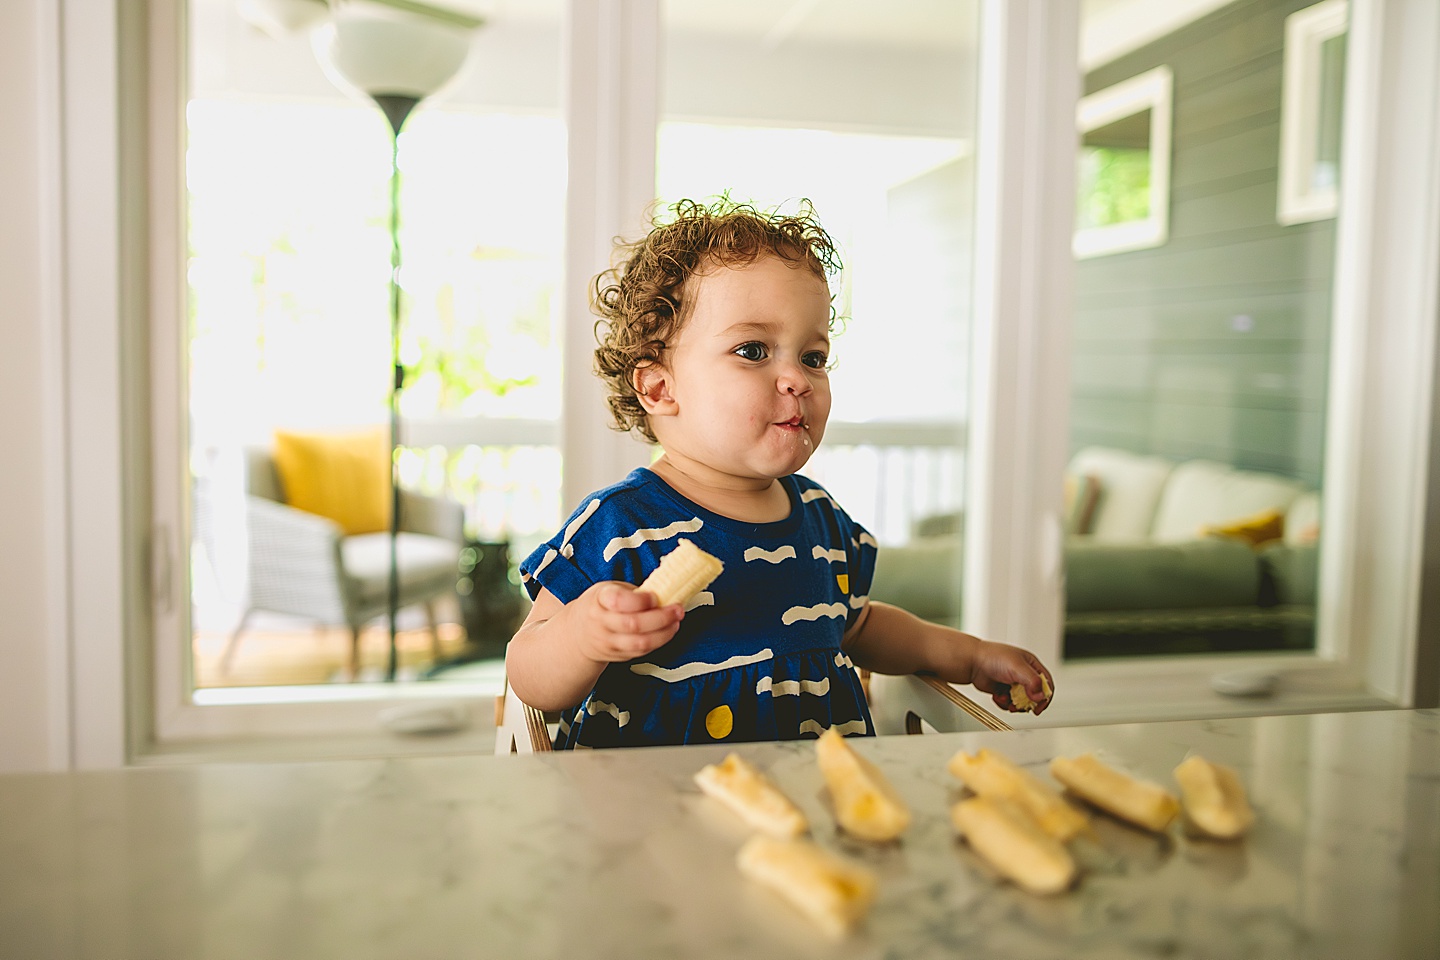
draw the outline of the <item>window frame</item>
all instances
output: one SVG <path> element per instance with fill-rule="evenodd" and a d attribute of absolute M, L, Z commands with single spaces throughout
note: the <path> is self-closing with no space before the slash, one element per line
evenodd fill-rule
<path fill-rule="evenodd" d="M 173 88 L 180 66 L 181 0 L 47 2 L 60 55 L 51 80 L 58 105 L 59 195 L 47 209 L 58 258 L 55 292 L 64 343 L 49 372 L 63 433 L 45 455 L 63 478 L 64 601 L 49 639 L 50 689 L 64 691 L 71 766 L 95 767 L 216 757 L 214 746 L 184 747 L 183 741 L 248 741 L 263 756 L 331 756 L 362 749 L 353 735 L 373 729 L 375 704 L 203 709 L 185 703 L 174 685 L 181 663 L 162 666 L 165 605 L 189 594 L 178 532 L 186 529 L 182 410 L 173 404 L 175 343 L 165 353 L 166 309 L 176 310 L 175 272 L 178 118 Z M 1387 703 L 1409 707 L 1420 685 L 1416 664 L 1436 662 L 1434 630 L 1421 642 L 1418 615 L 1431 424 L 1440 242 L 1440 8 L 1402 0 L 1354 0 L 1351 11 L 1336 306 L 1325 524 L 1340 548 L 1322 553 L 1321 649 L 1305 663 L 1368 687 Z M 1068 242 L 1026 246 L 1004 232 L 976 277 L 983 294 L 975 318 L 990 339 L 978 380 L 986 392 L 971 414 L 985 445 L 976 447 L 968 502 L 987 522 L 967 525 L 968 622 L 996 640 L 1030 638 L 1041 651 L 1058 647 L 1058 582 L 1051 564 L 1064 449 L 1053 447 L 1065 414 L 1062 368 L 1050 299 L 1031 297 L 1037 279 L 1067 276 Z M 569 147 L 603 157 L 609 180 L 574 192 L 567 261 L 586 264 L 630 225 L 619 216 L 640 178 L 620 180 L 628 163 L 643 162 L 647 106 L 653 118 L 654 75 L 626 58 L 655 49 L 658 0 L 597 6 L 573 0 L 566 21 L 571 100 L 588 84 L 625 123 L 591 123 L 594 142 Z M 1024 180 L 1062 154 L 1073 172 L 1074 100 L 1063 110 L 1064 71 L 1028 75 L 1024 64 L 1076 46 L 1076 17 L 1054 13 L 1048 0 L 983 0 L 982 31 L 1001 42 L 980 98 L 991 107 L 1024 108 L 1038 92 L 1049 107 L 1013 116 L 982 177 L 1000 178 L 1006 165 L 1027 173 L 979 184 L 1033 211 Z M 564 443 L 595 442 L 589 474 L 566 478 L 587 489 L 631 455 L 622 438 L 575 419 Z M 1159 672 L 1204 678 L 1214 665 L 1200 661 L 1106 672 L 1135 692 Z M 345 743 L 283 749 L 276 739 L 304 732 L 345 738 Z M 579 378 L 564 410 L 599 412 Z M 578 296 L 585 273 L 570 271 L 566 296 Z M 635 87 L 651 98 L 617 95 Z"/>

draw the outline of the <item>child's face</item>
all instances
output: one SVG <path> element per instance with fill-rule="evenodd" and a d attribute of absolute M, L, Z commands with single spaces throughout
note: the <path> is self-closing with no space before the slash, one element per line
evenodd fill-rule
<path fill-rule="evenodd" d="M 809 271 L 769 255 L 750 264 L 711 268 L 689 279 L 685 292 L 692 301 L 691 314 L 665 352 L 663 368 L 650 373 L 662 381 L 660 399 L 650 390 L 650 423 L 671 461 L 686 460 L 732 478 L 766 482 L 796 472 L 805 464 L 821 441 L 832 403 L 827 368 L 829 357 L 829 289 L 824 281 Z"/>

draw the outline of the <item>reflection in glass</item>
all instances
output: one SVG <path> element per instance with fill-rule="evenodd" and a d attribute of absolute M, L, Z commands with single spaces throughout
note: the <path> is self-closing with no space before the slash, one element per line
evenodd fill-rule
<path fill-rule="evenodd" d="M 1079 245 L 1072 336 L 1070 446 L 1065 491 L 1065 659 L 1305 650 L 1314 648 L 1321 510 L 1335 248 L 1334 220 L 1277 224 L 1273 204 L 1282 184 L 1280 104 L 1287 56 L 1286 17 L 1303 3 L 1278 1 L 1226 7 L 1226 14 L 1196 17 L 1161 37 L 1141 36 L 1108 45 L 1110 60 L 1089 63 L 1083 104 L 1112 103 L 1087 123 L 1083 107 L 1077 235 L 1161 213 L 1169 220 L 1165 242 L 1088 257 Z M 1344 48 L 1330 47 L 1325 60 L 1326 118 L 1311 129 L 1315 155 L 1339 160 Z M 1165 208 L 1145 204 L 1145 137 L 1173 120 Z M 1159 69 L 1171 76 L 1167 118 L 1160 102 L 1116 104 L 1114 92 Z M 1135 9 L 1170 10 L 1165 0 L 1134 0 Z M 1333 163 L 1315 176 L 1339 176 Z"/>

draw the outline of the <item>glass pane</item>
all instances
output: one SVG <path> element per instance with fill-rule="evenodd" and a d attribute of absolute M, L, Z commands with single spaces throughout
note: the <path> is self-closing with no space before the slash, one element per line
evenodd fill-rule
<path fill-rule="evenodd" d="M 1138 38 L 1109 61 L 1093 65 L 1084 78 L 1084 94 L 1094 93 L 1164 64 L 1174 72 L 1169 239 L 1155 248 L 1077 260 L 1072 372 L 1070 467 L 1066 479 L 1066 607 L 1064 653 L 1066 659 L 1313 649 L 1335 234 L 1333 218 L 1283 227 L 1276 219 L 1284 21 L 1310 0 L 1273 0 L 1224 8 L 1180 25 L 1167 36 Z M 1338 132 L 1341 74 L 1331 73 L 1333 129 Z M 1331 58 L 1328 69 L 1343 70 L 1343 60 Z M 1163 10 L 1166 0 L 1141 0 Z"/>
<path fill-rule="evenodd" d="M 458 678 L 478 656 L 499 657 L 522 606 L 512 561 L 560 521 L 559 358 L 556 323 L 565 195 L 565 131 L 559 105 L 560 28 L 555 4 L 497 13 L 468 35 L 471 57 L 455 80 L 418 104 L 401 126 L 397 144 L 400 329 L 392 340 L 391 273 L 392 127 L 377 102 L 341 90 L 322 66 L 320 31 L 346 8 L 315 5 L 318 22 L 261 21 L 256 12 L 280 7 L 220 0 L 190 0 L 190 96 L 187 108 L 190 282 L 189 411 L 196 538 L 192 550 L 195 687 L 303 684 L 386 678 L 389 656 L 391 395 L 395 354 L 405 371 L 395 456 L 400 484 L 398 678 Z M 386 23 L 437 25 L 425 16 L 390 10 Z"/>
<path fill-rule="evenodd" d="M 657 194 L 663 203 L 728 195 L 764 208 L 794 209 L 802 198 L 812 201 L 818 218 L 839 244 L 845 269 L 833 288 L 842 325 L 833 345 L 833 407 L 823 443 L 804 469 L 885 545 L 872 596 L 898 602 L 931 619 L 958 621 L 969 350 L 977 4 L 970 2 L 774 6 L 755 2 L 717 6 L 697 0 L 667 0 L 664 6 L 664 66 L 657 154 Z M 916 561 L 925 569 L 923 578 L 906 575 Z"/>
<path fill-rule="evenodd" d="M 1151 161 L 1150 141 L 1152 111 L 1146 110 L 1082 133 L 1080 150 L 1077 213 L 1077 228 L 1099 227 L 1144 220 L 1150 215 Z"/>

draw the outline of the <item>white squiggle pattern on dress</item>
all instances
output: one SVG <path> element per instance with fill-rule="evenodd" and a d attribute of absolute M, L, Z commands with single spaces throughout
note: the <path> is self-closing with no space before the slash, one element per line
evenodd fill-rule
<path fill-rule="evenodd" d="M 621 710 L 614 704 L 604 702 L 592 698 L 586 705 L 586 712 L 592 717 L 604 711 L 616 719 L 618 726 L 622 728 L 628 724 L 631 716 L 630 712 Z"/>
<path fill-rule="evenodd" d="M 864 734 L 867 729 L 865 720 L 862 718 L 851 721 L 835 724 L 831 728 L 842 735 L 857 734 Z M 824 733 L 826 729 L 820 722 L 812 719 L 808 719 L 801 722 L 798 729 L 800 733 L 813 733 L 818 736 Z"/>
<path fill-rule="evenodd" d="M 811 621 L 826 617 L 843 618 L 847 616 L 846 604 L 838 602 L 824 604 L 818 604 L 809 607 L 797 606 L 789 608 L 782 616 L 782 623 L 790 625 L 798 621 Z"/>
<path fill-rule="evenodd" d="M 862 545 L 867 545 L 872 547 L 878 549 L 879 545 L 877 540 L 867 531 L 860 534 L 854 541 L 857 548 Z"/>
<path fill-rule="evenodd" d="M 601 505 L 601 499 L 595 498 L 588 502 L 582 511 L 565 527 L 558 552 L 554 549 L 549 549 L 531 574 L 522 576 L 522 580 L 528 581 L 534 578 L 559 555 L 563 555 L 567 558 L 572 557 L 574 551 L 569 542 L 585 521 L 589 519 Z"/>
<path fill-rule="evenodd" d="M 703 591 L 698 593 L 685 604 L 683 609 L 687 612 L 701 606 L 714 606 L 715 601 L 713 593 L 709 591 Z"/>
<path fill-rule="evenodd" d="M 773 659 L 773 649 L 767 648 L 750 655 L 738 655 L 719 663 L 692 662 L 673 668 L 663 668 L 651 663 L 637 663 L 630 666 L 631 672 L 641 675 L 650 676 L 671 683 L 688 679 L 700 675 L 712 673 Z"/>
<path fill-rule="evenodd" d="M 847 558 L 845 551 L 841 549 L 827 549 L 821 546 L 817 545 L 812 548 L 812 559 L 823 559 L 833 562 L 844 562 Z"/>
<path fill-rule="evenodd" d="M 834 662 L 837 667 L 848 668 L 853 668 L 853 662 L 842 652 L 837 652 Z"/>
<path fill-rule="evenodd" d="M 793 546 L 786 545 L 774 550 L 766 550 L 760 547 L 750 547 L 745 550 L 743 557 L 744 561 L 749 562 L 755 560 L 764 560 L 776 565 L 786 559 L 796 558 L 797 554 Z"/>
<path fill-rule="evenodd" d="M 692 533 L 701 529 L 704 521 L 696 517 L 689 520 L 676 521 L 663 527 L 638 529 L 631 536 L 614 538 L 605 547 L 602 554 L 604 561 L 610 561 L 621 549 L 632 549 L 648 541 L 658 541 L 672 538 L 682 533 Z"/>
<path fill-rule="evenodd" d="M 849 605 L 854 609 L 862 609 L 869 600 L 868 594 L 866 595 L 852 595 L 849 599 Z"/>
<path fill-rule="evenodd" d="M 800 496 L 801 502 L 806 503 L 822 499 L 827 500 L 838 509 L 840 504 L 825 490 L 816 488 L 803 491 Z"/>
<path fill-rule="evenodd" d="M 773 696 L 796 695 L 806 693 L 818 696 L 824 696 L 828 694 L 830 689 L 830 681 L 828 677 L 817 681 L 811 680 L 796 680 L 774 681 L 773 677 L 764 677 L 756 684 L 756 691 L 757 695 L 769 690 Z"/>

